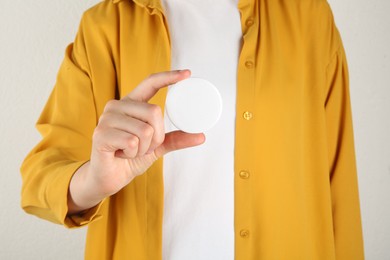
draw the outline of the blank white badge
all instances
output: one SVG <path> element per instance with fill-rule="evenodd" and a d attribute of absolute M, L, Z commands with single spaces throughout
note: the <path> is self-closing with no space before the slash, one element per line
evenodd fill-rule
<path fill-rule="evenodd" d="M 217 88 L 213 84 L 206 80 L 199 78 L 189 78 L 170 86 L 168 92 L 166 100 L 166 111 L 170 120 L 176 128 L 188 133 L 202 133 L 212 128 L 216 124 L 220 117 L 222 112 L 222 98 Z"/>

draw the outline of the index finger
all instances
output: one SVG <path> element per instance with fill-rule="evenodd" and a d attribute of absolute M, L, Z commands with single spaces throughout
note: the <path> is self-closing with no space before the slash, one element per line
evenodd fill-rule
<path fill-rule="evenodd" d="M 124 97 L 124 99 L 130 99 L 135 101 L 146 102 L 150 100 L 161 88 L 174 84 L 189 77 L 191 74 L 190 70 L 177 70 L 175 71 L 170 71 L 157 73 L 151 75 L 140 83 L 134 90 Z"/>

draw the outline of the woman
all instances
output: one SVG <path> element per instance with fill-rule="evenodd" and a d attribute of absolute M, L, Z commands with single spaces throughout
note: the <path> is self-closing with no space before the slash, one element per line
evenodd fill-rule
<path fill-rule="evenodd" d="M 352 128 L 347 66 L 344 50 L 328 4 L 325 0 L 289 1 L 251 0 L 229 1 L 105 0 L 84 13 L 75 42 L 68 47 L 54 90 L 37 124 L 43 139 L 28 156 L 22 166 L 23 185 L 22 206 L 27 212 L 69 227 L 89 225 L 85 259 L 363 259 L 363 247 Z M 193 76 L 207 78 L 217 86 L 222 95 L 224 107 L 221 119 L 215 127 L 206 133 L 190 134 L 175 130 L 171 122 L 163 116 L 166 91 L 164 87 L 190 77 L 191 71 Z"/>

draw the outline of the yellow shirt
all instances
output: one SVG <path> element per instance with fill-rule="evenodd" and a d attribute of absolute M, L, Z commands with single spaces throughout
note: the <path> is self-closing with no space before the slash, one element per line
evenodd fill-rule
<path fill-rule="evenodd" d="M 344 50 L 328 4 L 325 0 L 241 0 L 238 5 L 241 15 L 243 38 L 237 73 L 237 104 L 235 156 L 235 259 L 295 259 L 299 260 L 327 259 L 355 260 L 364 258 L 348 79 L 348 72 Z M 44 138 L 27 157 L 21 169 L 23 179 L 22 206 L 25 211 L 54 222 L 74 227 L 88 224 L 86 259 L 161 259 L 163 196 L 162 160 L 157 161 L 146 173 L 138 177 L 117 194 L 105 200 L 96 207 L 77 216 L 67 217 L 67 199 L 68 185 L 73 173 L 90 158 L 91 136 L 107 101 L 127 94 L 150 73 L 170 70 L 170 41 L 166 21 L 159 0 L 105 0 L 84 13 L 75 42 L 68 47 L 53 91 L 36 126 Z M 163 106 L 167 90 L 162 90 L 151 102 Z"/>

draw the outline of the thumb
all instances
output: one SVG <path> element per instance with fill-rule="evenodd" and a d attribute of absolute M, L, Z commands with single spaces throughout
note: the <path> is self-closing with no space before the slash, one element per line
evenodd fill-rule
<path fill-rule="evenodd" d="M 193 134 L 182 132 L 184 131 L 172 131 L 174 132 L 167 133 L 165 137 L 164 141 L 160 146 L 156 148 L 155 153 L 158 159 L 167 153 L 168 153 L 173 151 L 196 146 L 203 144 L 205 141 L 205 135 L 202 133 Z"/>

